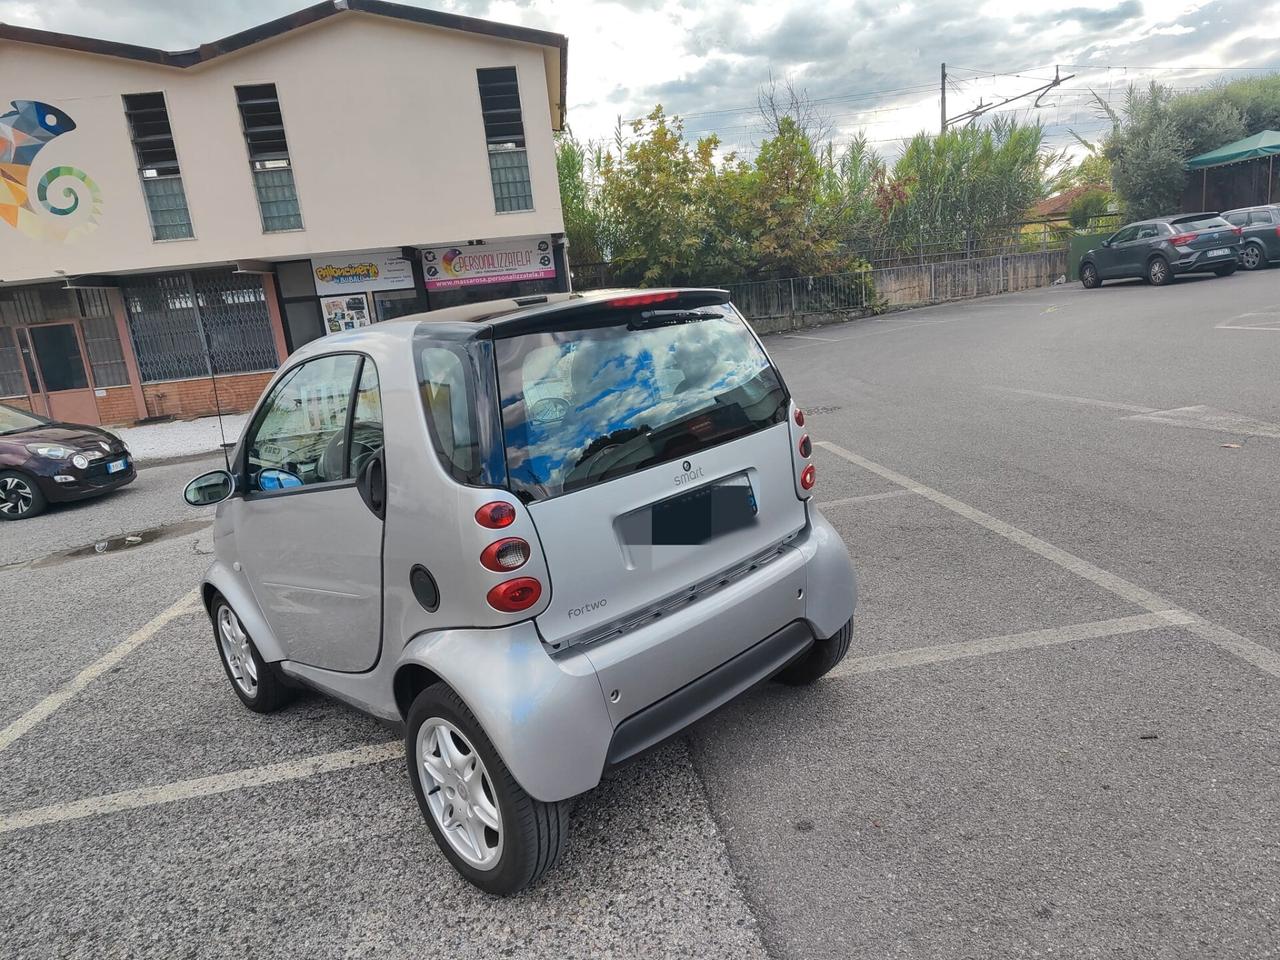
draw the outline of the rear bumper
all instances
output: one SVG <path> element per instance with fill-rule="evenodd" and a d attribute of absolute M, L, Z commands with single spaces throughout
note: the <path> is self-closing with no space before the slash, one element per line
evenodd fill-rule
<path fill-rule="evenodd" d="M 1240 245 L 1230 244 L 1218 249 L 1230 249 L 1230 254 L 1210 258 L 1207 250 L 1196 251 L 1171 262 L 1171 267 L 1175 273 L 1201 272 L 1214 270 L 1220 267 L 1239 263 Z"/>

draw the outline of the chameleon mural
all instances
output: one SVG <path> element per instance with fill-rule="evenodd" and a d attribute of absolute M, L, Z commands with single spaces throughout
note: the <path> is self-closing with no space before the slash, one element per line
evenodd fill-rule
<path fill-rule="evenodd" d="M 0 220 L 30 236 L 62 242 L 74 239 L 93 228 L 101 211 L 102 200 L 98 186 L 87 174 L 75 167 L 60 165 L 48 169 L 35 184 L 34 200 L 50 217 L 39 212 L 28 188 L 33 166 L 40 151 L 52 140 L 77 128 L 72 118 L 56 107 L 37 101 L 11 100 L 12 111 L 0 115 Z M 60 198 L 50 199 L 50 187 L 61 180 Z M 82 200 L 87 200 L 89 208 L 70 220 L 80 207 Z"/>

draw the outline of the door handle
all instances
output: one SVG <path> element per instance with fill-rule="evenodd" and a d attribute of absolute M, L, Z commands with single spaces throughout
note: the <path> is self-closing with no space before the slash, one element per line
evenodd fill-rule
<path fill-rule="evenodd" d="M 384 452 L 382 448 L 368 460 L 363 469 L 357 482 L 357 488 L 364 503 L 380 519 L 385 519 L 386 493 L 385 467 L 383 462 Z"/>

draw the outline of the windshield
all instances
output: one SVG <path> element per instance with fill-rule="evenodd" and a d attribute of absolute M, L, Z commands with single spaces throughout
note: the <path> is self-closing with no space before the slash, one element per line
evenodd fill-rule
<path fill-rule="evenodd" d="M 613 326 L 530 334 L 496 342 L 503 430 L 510 488 L 526 502 L 551 497 L 681 457 L 784 420 L 789 399 L 781 381 L 754 337 L 730 306 L 662 314 L 622 314 Z"/>
<path fill-rule="evenodd" d="M 31 412 L 4 404 L 0 404 L 0 434 L 13 433 L 38 428 L 52 422 Z"/>

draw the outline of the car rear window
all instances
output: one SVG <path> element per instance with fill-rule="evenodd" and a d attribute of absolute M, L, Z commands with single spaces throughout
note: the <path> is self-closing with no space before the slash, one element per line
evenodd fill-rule
<path fill-rule="evenodd" d="M 746 324 L 729 305 L 687 311 L 625 312 L 607 326 L 533 333 L 495 341 L 508 485 L 525 502 L 550 498 L 681 457 L 748 434 L 784 420 L 789 399 L 782 381 Z"/>
<path fill-rule="evenodd" d="M 1220 228 L 1227 228 L 1231 225 L 1219 215 L 1214 215 L 1206 217 L 1193 217 L 1181 218 L 1169 221 L 1181 231 L 1190 231 Z"/>

